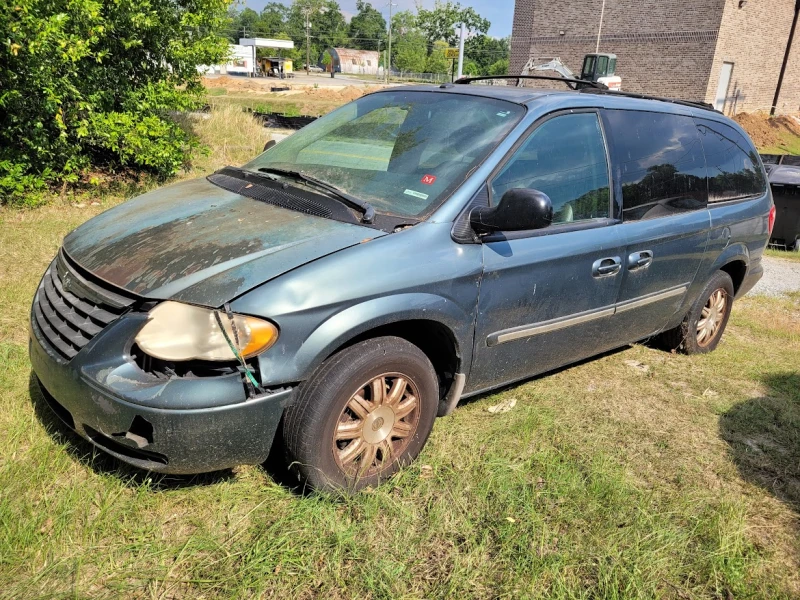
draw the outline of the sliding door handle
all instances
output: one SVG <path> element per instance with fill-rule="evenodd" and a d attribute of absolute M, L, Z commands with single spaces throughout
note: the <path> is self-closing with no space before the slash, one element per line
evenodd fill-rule
<path fill-rule="evenodd" d="M 609 257 L 595 261 L 592 266 L 592 273 L 593 277 L 603 277 L 616 275 L 621 269 L 621 261 L 620 257 Z"/>
<path fill-rule="evenodd" d="M 627 264 L 628 270 L 635 270 L 647 268 L 653 261 L 653 255 L 652 251 L 647 250 L 631 253 L 628 257 Z"/>

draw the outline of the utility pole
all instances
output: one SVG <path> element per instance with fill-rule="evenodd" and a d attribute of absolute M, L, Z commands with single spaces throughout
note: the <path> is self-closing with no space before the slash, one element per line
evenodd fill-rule
<path fill-rule="evenodd" d="M 388 85 L 389 70 L 391 67 L 391 54 L 392 32 L 392 7 L 398 5 L 389 0 L 389 23 L 388 46 L 388 62 L 386 66 L 386 75 L 385 80 Z"/>
<path fill-rule="evenodd" d="M 795 11 L 786 48 L 785 53 L 780 72 L 776 90 L 771 109 L 770 116 L 775 116 L 786 70 L 790 56 L 793 42 L 798 21 L 798 16 L 800 16 L 800 0 L 797 0 L 795 6 Z"/>
<path fill-rule="evenodd" d="M 463 61 L 465 38 L 465 25 L 462 21 L 460 28 L 459 52 L 458 61 L 458 65 L 457 78 L 460 79 L 463 73 Z"/>
<path fill-rule="evenodd" d="M 603 0 L 602 2 L 600 20 L 597 37 L 595 53 L 599 53 L 599 50 L 602 30 L 604 17 L 604 12 L 605 8 L 606 0 Z"/>
<path fill-rule="evenodd" d="M 306 47 L 307 53 L 306 62 L 306 76 L 310 75 L 310 23 L 311 7 L 307 7 L 301 10 L 305 17 L 306 39 Z"/>

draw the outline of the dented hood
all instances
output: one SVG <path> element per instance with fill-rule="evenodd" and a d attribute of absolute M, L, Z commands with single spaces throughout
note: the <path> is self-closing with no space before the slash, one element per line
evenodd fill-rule
<path fill-rule="evenodd" d="M 328 254 L 385 234 L 375 229 L 309 215 L 259 202 L 222 189 L 202 178 L 159 189 L 115 207 L 88 221 L 68 235 L 64 241 L 64 251 L 80 265 L 103 280 L 142 296 L 155 299 L 170 299 L 215 307 L 283 273 Z"/>

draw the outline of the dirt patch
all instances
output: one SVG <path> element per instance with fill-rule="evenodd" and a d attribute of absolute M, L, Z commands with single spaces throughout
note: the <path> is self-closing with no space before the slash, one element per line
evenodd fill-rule
<path fill-rule="evenodd" d="M 742 113 L 735 116 L 734 120 L 745 130 L 758 148 L 765 148 L 777 145 L 781 142 L 786 133 L 800 137 L 800 121 L 794 117 L 784 116 L 772 118 L 764 114 L 750 113 Z"/>
<path fill-rule="evenodd" d="M 228 90 L 242 90 L 267 91 L 264 86 L 248 78 L 240 77 L 221 76 L 219 77 L 206 77 L 202 78 L 202 83 L 207 89 L 216 88 L 224 88 Z"/>

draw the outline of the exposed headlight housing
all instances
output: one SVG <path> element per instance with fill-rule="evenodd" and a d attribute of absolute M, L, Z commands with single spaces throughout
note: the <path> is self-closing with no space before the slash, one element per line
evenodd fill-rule
<path fill-rule="evenodd" d="M 149 313 L 149 319 L 136 336 L 135 342 L 143 352 L 156 358 L 171 361 L 203 360 L 212 361 L 232 361 L 238 359 L 230 345 L 235 345 L 238 336 L 238 351 L 241 357 L 246 359 L 265 351 L 277 341 L 278 331 L 275 325 L 265 320 L 243 315 L 233 314 L 232 319 L 223 311 L 218 311 L 167 300 L 153 308 Z"/>

